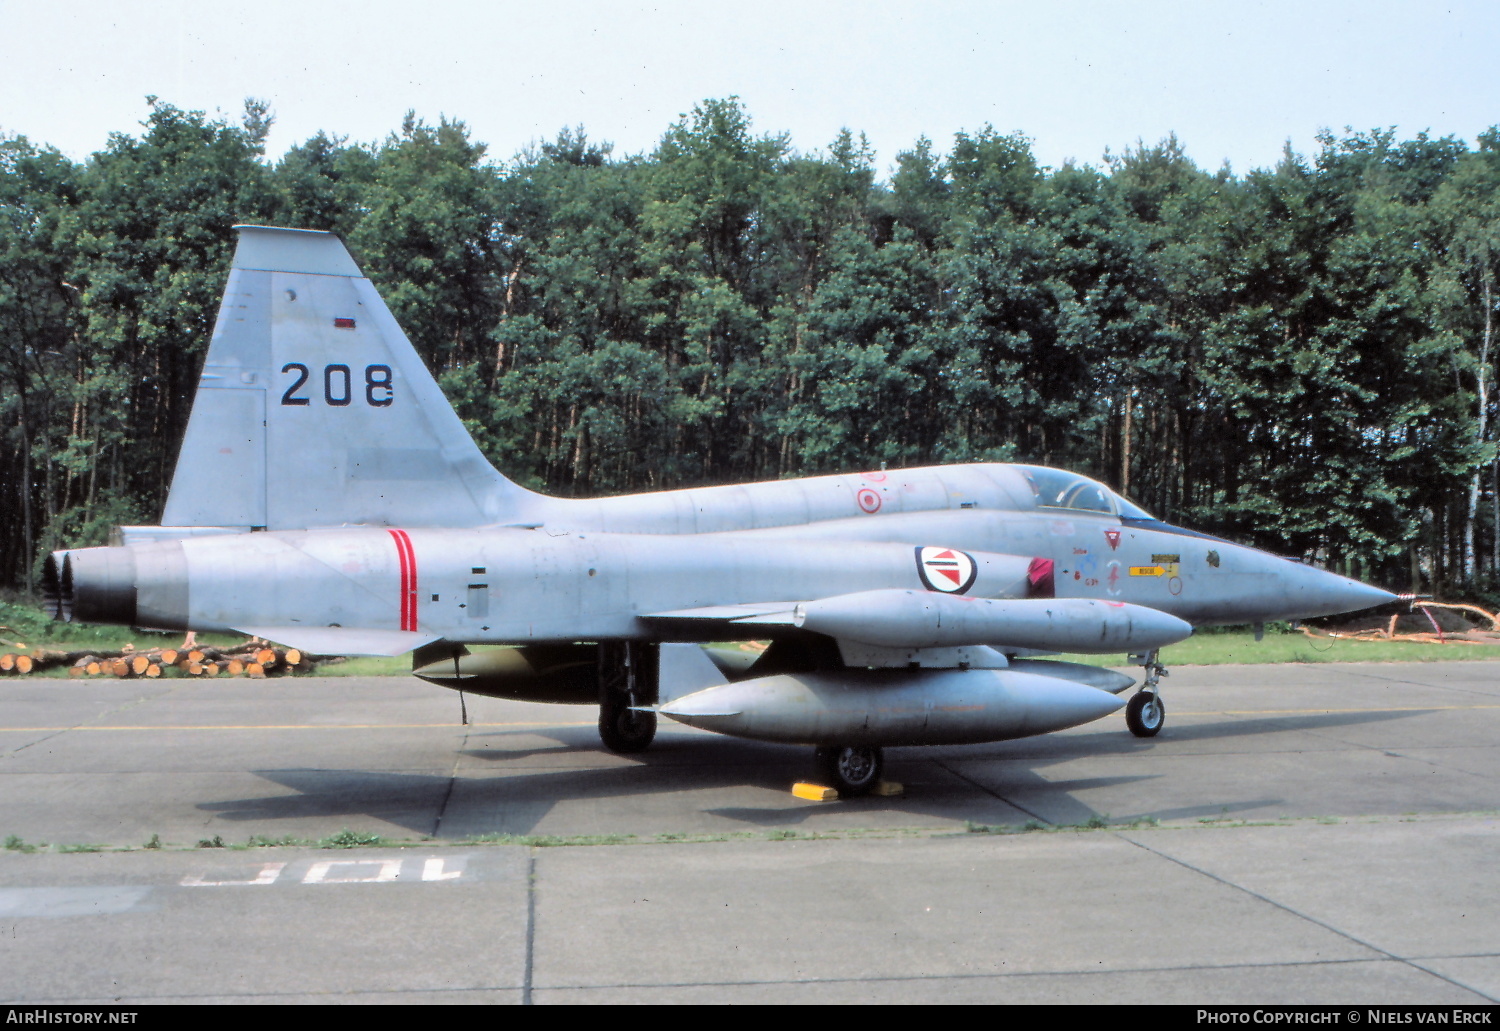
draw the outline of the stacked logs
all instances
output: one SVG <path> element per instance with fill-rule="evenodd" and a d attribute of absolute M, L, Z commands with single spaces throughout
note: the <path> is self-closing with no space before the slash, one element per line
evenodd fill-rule
<path fill-rule="evenodd" d="M 1405 617 L 1401 614 L 1390 615 L 1387 625 L 1356 630 L 1334 631 L 1317 629 L 1304 625 L 1300 628 L 1306 636 L 1365 641 L 1403 641 L 1417 643 L 1458 643 L 1500 646 L 1500 615 L 1472 605 L 1431 601 L 1416 601 L 1412 607 L 1412 613 L 1420 612 L 1431 629 L 1398 633 L 1398 623 Z M 1462 630 L 1443 630 L 1432 614 L 1431 609 L 1465 612 L 1481 617 L 1489 623 L 1488 630 L 1468 625 Z"/>
<path fill-rule="evenodd" d="M 313 658 L 296 649 L 288 649 L 252 642 L 238 648 L 197 647 L 190 649 L 169 648 L 138 650 L 130 646 L 114 652 L 75 651 L 66 652 L 37 648 L 28 652 L 0 654 L 0 675 L 27 674 L 66 665 L 73 677 L 101 676 L 118 678 L 141 677 L 160 677 L 168 670 L 176 670 L 179 675 L 210 676 L 220 675 L 262 677 L 309 671 L 313 666 Z"/>

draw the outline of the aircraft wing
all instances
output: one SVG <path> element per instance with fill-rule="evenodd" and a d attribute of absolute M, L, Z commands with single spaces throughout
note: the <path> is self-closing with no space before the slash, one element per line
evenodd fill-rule
<path fill-rule="evenodd" d="M 647 622 L 666 625 L 710 622 L 728 624 L 798 625 L 793 621 L 794 609 L 806 602 L 773 602 L 710 606 L 647 614 L 638 617 Z"/>
<path fill-rule="evenodd" d="M 387 656 L 401 655 L 438 639 L 441 634 L 407 631 L 370 629 L 353 627 L 261 626 L 257 627 L 241 626 L 233 628 L 238 632 L 265 639 L 312 654 L 354 656 L 360 655 Z"/>

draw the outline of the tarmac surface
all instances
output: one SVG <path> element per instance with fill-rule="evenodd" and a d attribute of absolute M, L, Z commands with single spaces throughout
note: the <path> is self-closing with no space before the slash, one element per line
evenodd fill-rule
<path fill-rule="evenodd" d="M 456 695 L 409 678 L 143 681 L 4 679 L 0 689 L 0 899 L 0 1002 L 1069 1002 L 1494 1004 L 1500 993 L 1500 662 L 1181 667 L 1164 684 L 1168 725 L 1158 739 L 1133 739 L 1120 714 L 1069 732 L 993 745 L 887 750 L 887 778 L 904 784 L 903 796 L 819 803 L 793 798 L 789 787 L 810 772 L 810 749 L 740 742 L 665 722 L 650 752 L 625 758 L 600 750 L 591 708 L 529 705 L 469 697 L 464 727 Z M 387 842 L 339 850 L 309 844 L 348 831 Z M 253 838 L 307 843 L 243 848 Z"/>

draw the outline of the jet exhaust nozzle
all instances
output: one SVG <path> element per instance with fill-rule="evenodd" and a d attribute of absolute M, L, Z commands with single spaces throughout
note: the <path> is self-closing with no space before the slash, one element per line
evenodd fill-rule
<path fill-rule="evenodd" d="M 137 591 L 135 558 L 132 549 L 103 547 L 79 549 L 49 555 L 48 566 L 53 569 L 60 565 L 60 571 L 44 573 L 45 591 L 55 582 L 57 591 L 55 604 L 49 593 L 48 602 L 55 605 L 56 618 L 71 622 L 100 623 L 130 626 L 137 622 Z"/>
<path fill-rule="evenodd" d="M 68 553 L 64 551 L 50 553 L 44 563 L 42 575 L 43 608 L 50 619 L 66 622 L 71 620 L 71 589 L 64 589 L 64 573 Z"/>
<path fill-rule="evenodd" d="M 48 614 L 61 621 L 145 627 L 170 630 L 187 629 L 188 585 L 186 561 L 181 543 L 174 541 L 140 546 L 82 548 L 50 554 L 43 569 L 43 593 Z"/>

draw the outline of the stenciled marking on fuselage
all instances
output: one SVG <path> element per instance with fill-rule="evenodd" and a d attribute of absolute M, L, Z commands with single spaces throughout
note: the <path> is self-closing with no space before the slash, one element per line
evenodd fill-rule
<path fill-rule="evenodd" d="M 415 554 L 407 531 L 392 528 L 388 531 L 394 539 L 397 551 L 400 574 L 399 598 L 400 626 L 401 631 L 415 631 L 417 627 L 417 576 Z"/>
<path fill-rule="evenodd" d="M 1097 586 L 1098 560 L 1094 555 L 1084 555 L 1076 560 L 1076 567 L 1081 576 L 1089 581 L 1088 586 Z"/>

